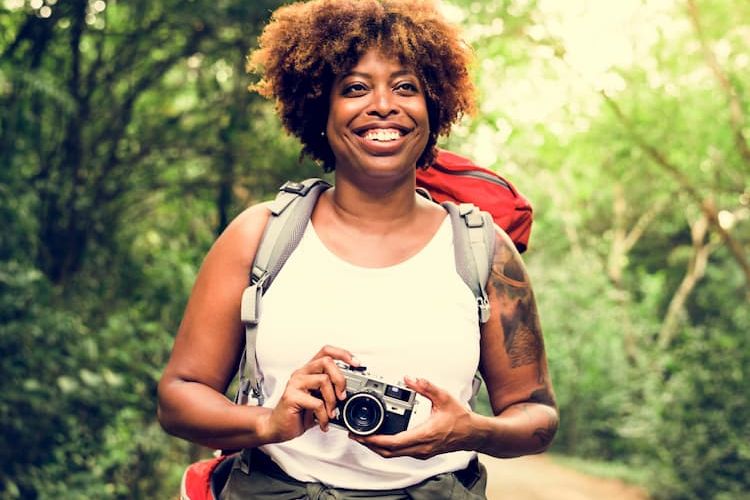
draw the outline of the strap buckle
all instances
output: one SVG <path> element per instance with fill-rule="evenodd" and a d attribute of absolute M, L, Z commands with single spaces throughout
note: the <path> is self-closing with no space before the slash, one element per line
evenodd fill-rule
<path fill-rule="evenodd" d="M 477 297 L 477 304 L 479 313 L 479 317 L 480 323 L 486 323 L 489 319 L 491 310 L 489 301 L 482 290 L 482 297 Z"/>
<path fill-rule="evenodd" d="M 246 325 L 256 326 L 259 321 L 259 317 L 260 313 L 259 308 L 259 304 L 264 291 L 264 284 L 269 274 L 264 273 L 257 282 L 245 288 L 242 294 L 241 301 L 241 321 Z"/>
<path fill-rule="evenodd" d="M 309 191 L 317 182 L 310 182 L 306 183 L 293 181 L 286 181 L 279 189 L 280 191 L 297 195 L 305 196 Z"/>
<path fill-rule="evenodd" d="M 484 225 L 484 221 L 479 210 L 475 205 L 468 203 L 461 203 L 458 208 L 459 210 L 459 214 L 465 221 L 467 227 L 472 228 L 481 227 Z"/>

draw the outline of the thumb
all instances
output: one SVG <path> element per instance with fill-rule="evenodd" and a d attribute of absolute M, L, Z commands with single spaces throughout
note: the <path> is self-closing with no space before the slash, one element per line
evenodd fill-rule
<path fill-rule="evenodd" d="M 444 401 L 445 392 L 427 380 L 422 378 L 404 377 L 404 381 L 409 388 L 426 397 L 432 401 L 433 405 L 439 404 Z"/>

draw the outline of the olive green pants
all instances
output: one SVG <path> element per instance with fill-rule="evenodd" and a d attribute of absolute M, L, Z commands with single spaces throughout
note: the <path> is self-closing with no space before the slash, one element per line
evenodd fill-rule
<path fill-rule="evenodd" d="M 298 481 L 284 473 L 268 456 L 257 450 L 250 451 L 246 450 L 236 458 L 228 480 L 220 496 L 220 500 L 263 500 L 270 499 L 299 500 L 367 499 L 380 500 L 486 500 L 486 468 L 475 459 L 466 469 L 452 473 L 439 474 L 414 485 L 402 489 L 386 490 L 355 490 L 331 488 L 319 483 Z"/>

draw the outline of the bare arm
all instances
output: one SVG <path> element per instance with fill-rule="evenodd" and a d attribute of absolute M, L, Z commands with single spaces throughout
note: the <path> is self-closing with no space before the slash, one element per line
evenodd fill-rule
<path fill-rule="evenodd" d="M 472 449 L 498 457 L 509 457 L 542 452 L 550 445 L 558 426 L 558 414 L 548 370 L 541 327 L 532 288 L 521 258 L 506 233 L 498 232 L 492 270 L 487 289 L 491 305 L 491 318 L 482 328 L 480 369 L 487 386 L 494 418 L 473 414 L 473 421 L 475 445 Z"/>
<path fill-rule="evenodd" d="M 171 356 L 158 386 L 159 405 L 158 410 L 159 421 L 168 432 L 210 447 L 232 449 L 261 444 L 270 438 L 264 434 L 264 423 L 270 413 L 268 409 L 235 405 L 224 396 L 244 345 L 244 333 L 240 320 L 240 297 L 248 282 L 249 268 L 268 216 L 267 210 L 260 204 L 241 213 L 217 240 L 207 254 L 201 267 L 176 338 Z"/>

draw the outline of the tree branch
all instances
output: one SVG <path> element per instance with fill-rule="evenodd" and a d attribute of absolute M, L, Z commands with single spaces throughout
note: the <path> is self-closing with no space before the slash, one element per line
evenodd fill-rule
<path fill-rule="evenodd" d="M 630 120 L 624 114 L 617 103 L 604 92 L 600 92 L 603 98 L 637 146 L 643 150 L 654 162 L 676 180 L 681 189 L 695 202 L 706 216 L 711 226 L 720 236 L 744 274 L 746 288 L 750 290 L 750 263 L 745 255 L 742 245 L 719 223 L 718 212 L 713 202 L 705 197 L 698 191 L 685 174 L 675 165 L 668 160 L 659 150 L 649 143 L 638 133 Z M 750 294 L 748 295 L 750 301 Z"/>
<path fill-rule="evenodd" d="M 706 214 L 702 213 L 700 218 L 691 225 L 691 233 L 693 253 L 688 263 L 686 272 L 681 282 L 671 300 L 658 335 L 658 345 L 661 350 L 668 349 L 675 337 L 684 315 L 686 302 L 699 280 L 703 278 L 707 264 L 709 255 L 716 248 L 716 244 L 704 243 L 710 222 Z"/>
<path fill-rule="evenodd" d="M 719 63 L 707 40 L 701 24 L 699 11 L 695 0 L 687 0 L 687 9 L 690 20 L 701 46 L 706 62 L 717 80 L 728 101 L 730 114 L 730 121 L 736 146 L 741 157 L 748 167 L 750 167 L 750 147 L 744 134 L 745 118 L 740 97 L 736 88 L 732 84 L 726 73 Z"/>
<path fill-rule="evenodd" d="M 140 96 L 162 77 L 164 73 L 182 58 L 195 52 L 201 40 L 206 34 L 206 29 L 192 31 L 192 35 L 181 48 L 166 58 L 156 62 L 148 70 L 144 71 L 144 75 L 133 84 L 123 99 L 118 109 L 116 122 L 99 136 L 96 140 L 108 143 L 109 147 L 99 174 L 93 178 L 92 189 L 96 206 L 100 203 L 111 200 L 115 197 L 120 195 L 125 183 L 118 183 L 119 187 L 113 191 L 105 188 L 106 180 L 110 179 L 122 164 L 121 158 L 118 157 L 118 148 L 132 118 L 135 103 Z M 105 142 L 104 134 L 108 135 Z"/>
<path fill-rule="evenodd" d="M 640 214 L 636 222 L 629 231 L 625 226 L 626 203 L 622 188 L 619 184 L 615 186 L 614 213 L 615 228 L 613 232 L 614 236 L 607 267 L 610 280 L 619 287 L 621 283 L 622 273 L 626 256 L 641 237 L 650 224 L 665 207 L 667 203 L 667 198 L 657 200 L 648 209 Z"/>

